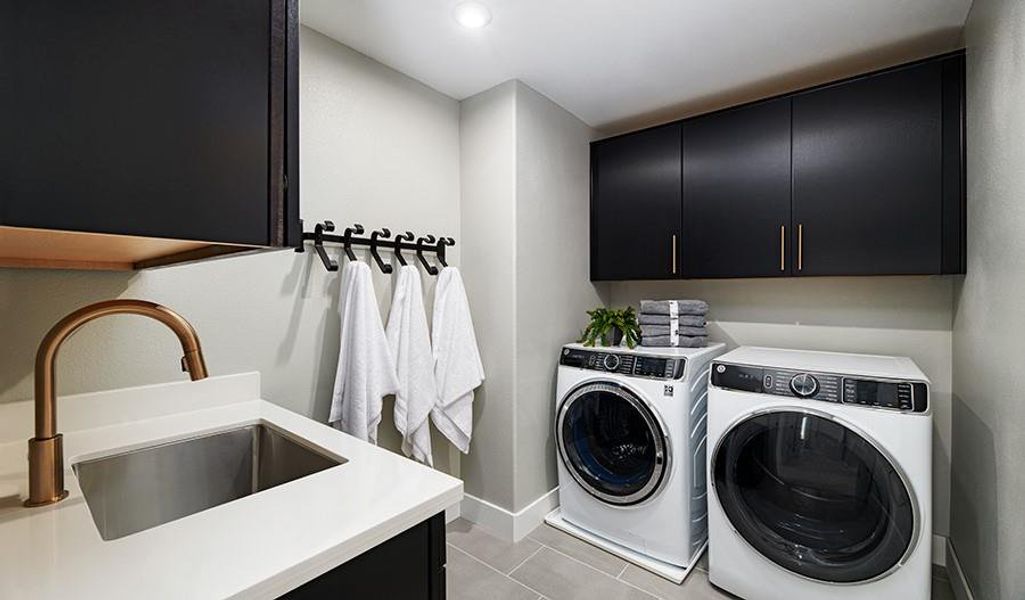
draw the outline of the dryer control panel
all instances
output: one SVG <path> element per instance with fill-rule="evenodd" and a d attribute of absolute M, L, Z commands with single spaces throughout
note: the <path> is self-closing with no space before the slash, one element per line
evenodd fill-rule
<path fill-rule="evenodd" d="M 598 371 L 608 372 L 637 377 L 656 379 L 678 379 L 684 374 L 685 358 L 663 357 L 613 352 L 598 350 L 586 350 L 574 348 L 562 348 L 559 365 Z"/>
<path fill-rule="evenodd" d="M 836 403 L 852 404 L 911 412 L 926 412 L 928 408 L 928 387 L 925 383 L 916 381 L 886 380 L 867 377 L 815 372 L 807 372 L 715 362 L 711 371 L 711 384 L 719 388 L 792 397 Z"/>

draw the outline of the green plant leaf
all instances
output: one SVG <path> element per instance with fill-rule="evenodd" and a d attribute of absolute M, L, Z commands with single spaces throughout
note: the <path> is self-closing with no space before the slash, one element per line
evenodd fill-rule
<path fill-rule="evenodd" d="M 623 339 L 629 348 L 633 348 L 639 343 L 640 331 L 636 313 L 633 307 L 628 307 L 624 309 L 615 309 L 599 307 L 585 312 L 590 318 L 590 322 L 583 332 L 580 342 L 587 346 L 594 346 L 600 341 L 602 345 L 608 345 L 612 340 L 612 334 L 615 329 L 619 329 L 623 335 Z"/>

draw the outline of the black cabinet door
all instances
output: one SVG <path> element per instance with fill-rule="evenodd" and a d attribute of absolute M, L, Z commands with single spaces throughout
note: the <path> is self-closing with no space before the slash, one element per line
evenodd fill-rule
<path fill-rule="evenodd" d="M 591 250 L 591 280 L 662 279 L 679 277 L 679 241 L 682 215 L 681 194 L 681 160 L 680 123 L 674 124 L 597 142 L 592 147 Z"/>
<path fill-rule="evenodd" d="M 444 513 L 440 513 L 371 549 L 309 582 L 281 596 L 281 600 L 316 600 L 340 598 L 351 599 L 442 600 L 447 597 L 446 572 L 446 549 Z"/>
<path fill-rule="evenodd" d="M 784 276 L 790 274 L 787 228 L 790 224 L 791 182 L 791 106 L 789 97 L 695 118 L 683 124 L 683 194 L 684 218 L 682 242 L 683 276 L 690 278 Z"/>
<path fill-rule="evenodd" d="M 793 272 L 798 275 L 940 274 L 942 254 L 942 62 L 932 61 L 796 95 L 793 100 L 793 237 L 797 246 Z"/>
<path fill-rule="evenodd" d="M 294 153 L 283 155 L 286 68 L 290 67 L 284 53 L 288 30 L 285 0 L 213 0 L 177 2 L 158 0 L 105 0 L 99 3 L 70 0 L 14 0 L 11 18 L 2 29 L 12 51 L 0 58 L 6 75 L 0 114 L 6 122 L 3 180 L 0 184 L 0 225 L 97 232 L 256 245 L 279 243 L 288 227 L 293 236 L 295 223 L 280 223 L 286 213 L 297 223 L 294 206 L 284 207 L 282 161 L 295 161 Z"/>

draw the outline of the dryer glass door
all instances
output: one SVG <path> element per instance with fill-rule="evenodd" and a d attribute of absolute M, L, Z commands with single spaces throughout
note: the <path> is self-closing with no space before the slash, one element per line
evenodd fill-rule
<path fill-rule="evenodd" d="M 576 482 L 595 497 L 612 504 L 627 505 L 642 502 L 657 492 L 667 471 L 668 452 L 667 441 L 657 419 L 648 406 L 630 390 L 611 382 L 598 382 L 581 386 L 572 391 L 561 404 L 557 420 L 557 440 L 562 460 Z"/>
<path fill-rule="evenodd" d="M 884 576 L 903 561 L 917 536 L 916 510 L 911 489 L 891 459 L 868 440 L 840 422 L 817 414 L 795 411 L 762 413 L 738 423 L 721 439 L 714 454 L 713 471 L 716 497 L 736 531 L 758 552 L 789 571 L 817 580 L 840 583 L 864 582 Z"/>

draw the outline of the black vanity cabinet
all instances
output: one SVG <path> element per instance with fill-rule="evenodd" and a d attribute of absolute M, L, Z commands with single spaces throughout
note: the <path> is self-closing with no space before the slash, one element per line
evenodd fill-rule
<path fill-rule="evenodd" d="M 960 271 L 960 260 L 944 260 L 945 237 L 960 232 L 960 85 L 962 68 L 955 68 L 963 57 L 955 57 L 942 61 L 930 61 L 799 94 L 793 97 L 793 239 L 797 246 L 795 275 L 867 275 L 934 274 Z M 945 161 L 945 154 L 955 158 L 952 163 Z"/>
<path fill-rule="evenodd" d="M 293 245 L 299 241 L 298 186 L 298 0 L 206 0 L 202 2 L 169 2 L 162 0 L 13 0 L 0 27 L 7 51 L 0 58 L 5 83 L 0 108 L 6 134 L 0 156 L 0 257 L 17 259 L 19 239 L 24 247 L 26 266 L 49 266 L 108 261 L 137 267 L 242 250 Z M 45 247 L 75 249 L 74 256 L 52 255 Z"/>
<path fill-rule="evenodd" d="M 591 279 L 714 278 L 735 277 L 948 274 L 965 272 L 965 239 L 964 52 L 957 52 L 601 141 L 592 144 Z M 678 131 L 681 151 L 671 144 Z"/>
<path fill-rule="evenodd" d="M 378 598 L 392 600 L 444 600 L 446 596 L 446 559 L 445 514 L 440 513 L 280 597 L 285 600 L 364 599 Z"/>
<path fill-rule="evenodd" d="M 681 164 L 680 123 L 599 141 L 591 145 L 591 280 L 644 279 L 662 279 L 678 277 L 679 271 L 682 208 L 681 199 Z"/>
<path fill-rule="evenodd" d="M 683 197 L 682 274 L 688 278 L 785 276 L 790 274 L 788 232 L 790 225 L 791 179 L 790 98 L 783 98 L 706 115 L 683 123 Z"/>

